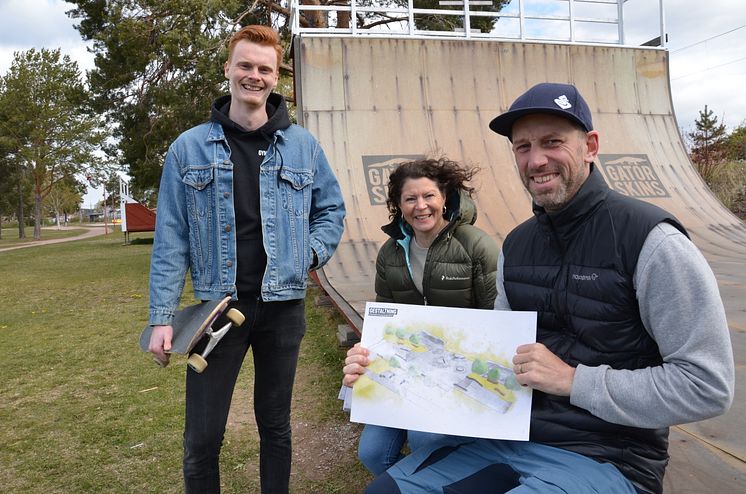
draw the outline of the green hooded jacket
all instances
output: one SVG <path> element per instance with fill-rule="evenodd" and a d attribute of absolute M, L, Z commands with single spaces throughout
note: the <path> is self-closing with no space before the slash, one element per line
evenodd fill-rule
<path fill-rule="evenodd" d="M 495 280 L 499 250 L 494 240 L 483 231 L 473 225 L 477 217 L 475 204 L 465 192 L 450 195 L 446 202 L 448 224 L 439 234 L 428 250 L 423 277 L 423 294 L 416 288 L 412 278 L 409 260 L 409 246 L 413 233 L 411 227 L 403 221 L 400 213 L 388 224 L 381 229 L 390 236 L 377 255 L 375 287 L 377 301 L 421 305 L 427 305 L 487 309 L 493 309 L 496 292 Z"/>

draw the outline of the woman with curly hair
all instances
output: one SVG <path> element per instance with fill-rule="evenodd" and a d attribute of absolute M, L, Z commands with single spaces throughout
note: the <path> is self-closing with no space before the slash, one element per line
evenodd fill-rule
<path fill-rule="evenodd" d="M 377 301 L 409 304 L 488 309 L 492 309 L 496 295 L 495 276 L 499 249 L 493 239 L 474 225 L 477 217 L 475 205 L 471 198 L 475 190 L 467 184 L 479 169 L 464 167 L 455 162 L 443 158 L 420 160 L 402 163 L 389 177 L 387 205 L 391 222 L 381 228 L 390 237 L 379 250 L 376 263 L 375 291 Z M 358 453 L 363 464 L 375 475 L 382 473 L 402 457 L 402 448 L 406 440 L 413 451 L 421 443 L 434 440 L 441 435 L 397 429 L 367 424 L 361 435 Z M 363 372 L 368 362 L 368 350 L 358 345 L 349 350 L 343 385 L 351 386 Z"/>

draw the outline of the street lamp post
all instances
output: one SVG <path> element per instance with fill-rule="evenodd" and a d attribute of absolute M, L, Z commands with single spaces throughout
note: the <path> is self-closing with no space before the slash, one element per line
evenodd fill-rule
<path fill-rule="evenodd" d="M 106 183 L 104 183 L 103 186 L 103 205 L 104 203 L 103 213 L 104 221 L 105 235 L 108 235 L 107 212 L 108 206 L 106 192 Z"/>

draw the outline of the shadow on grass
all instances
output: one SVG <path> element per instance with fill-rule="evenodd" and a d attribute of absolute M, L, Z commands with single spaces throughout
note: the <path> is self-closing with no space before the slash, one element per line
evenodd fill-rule
<path fill-rule="evenodd" d="M 130 245 L 152 245 L 154 240 L 151 236 L 150 238 L 137 238 L 133 239 L 130 241 Z"/>

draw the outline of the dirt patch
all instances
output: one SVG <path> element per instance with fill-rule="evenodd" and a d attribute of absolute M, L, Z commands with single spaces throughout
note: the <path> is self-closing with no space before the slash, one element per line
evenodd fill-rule
<path fill-rule="evenodd" d="M 332 423 L 314 424 L 306 422 L 293 423 L 293 469 L 303 477 L 312 481 L 322 481 L 339 468 L 340 462 L 347 462 L 356 460 L 356 450 L 359 433 L 358 426 L 350 423 Z"/>
<path fill-rule="evenodd" d="M 244 383 L 239 382 L 235 387 L 228 418 L 226 429 L 230 431 L 239 432 L 246 428 L 250 431 L 256 431 L 256 423 L 253 411 L 253 382 L 248 386 Z M 243 366 L 254 365 L 248 359 Z"/>
<path fill-rule="evenodd" d="M 348 420 L 348 415 L 341 412 L 333 417 L 314 420 L 314 407 L 322 400 L 311 383 L 315 365 L 310 365 L 297 375 L 294 390 L 292 408 L 293 453 L 291 483 L 291 492 L 310 492 L 305 489 L 309 483 L 322 483 L 336 476 L 340 469 L 351 468 L 357 463 L 357 447 L 361 426 Z M 226 437 L 251 436 L 258 447 L 258 435 L 253 409 L 253 381 L 239 381 L 235 389 L 227 424 Z M 254 455 L 243 465 L 243 471 L 248 478 L 259 481 L 259 457 Z M 244 367 L 254 366 L 250 357 L 244 362 Z"/>

